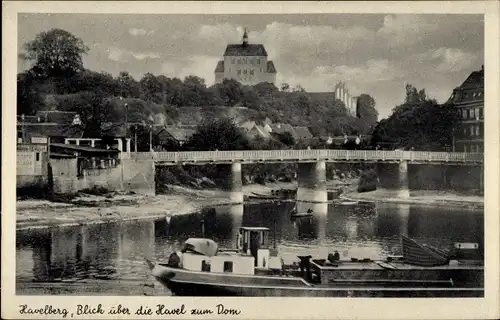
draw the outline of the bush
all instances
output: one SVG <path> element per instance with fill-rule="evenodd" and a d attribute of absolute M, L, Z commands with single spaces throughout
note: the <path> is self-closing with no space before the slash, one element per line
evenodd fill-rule
<path fill-rule="evenodd" d="M 366 171 L 362 174 L 360 178 L 359 183 L 357 190 L 359 192 L 366 192 L 373 191 L 377 189 L 377 181 L 378 179 L 376 171 L 372 169 Z"/>

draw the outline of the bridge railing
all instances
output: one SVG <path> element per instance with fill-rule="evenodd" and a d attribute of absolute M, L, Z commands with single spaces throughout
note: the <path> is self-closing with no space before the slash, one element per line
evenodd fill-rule
<path fill-rule="evenodd" d="M 412 161 L 435 161 L 448 162 L 446 161 L 482 162 L 484 157 L 482 153 L 459 153 L 420 151 L 404 151 L 362 150 L 334 150 L 315 149 L 311 150 L 275 150 L 211 151 L 166 152 L 151 152 L 131 153 L 131 158 L 138 160 L 150 160 L 170 162 L 225 161 L 255 161 L 278 160 L 356 160 L 399 161 L 405 160 Z"/>

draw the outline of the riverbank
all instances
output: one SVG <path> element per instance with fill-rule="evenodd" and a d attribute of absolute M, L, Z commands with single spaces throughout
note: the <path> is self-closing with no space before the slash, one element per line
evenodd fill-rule
<path fill-rule="evenodd" d="M 194 189 L 178 186 L 168 186 L 168 194 L 152 196 L 134 195 L 117 193 L 101 196 L 83 194 L 67 202 L 51 202 L 47 200 L 18 200 L 16 204 L 16 230 L 62 226 L 68 226 L 86 224 L 108 223 L 115 221 L 126 221 L 146 219 L 157 219 L 175 215 L 191 213 L 198 211 L 205 207 L 231 204 L 225 193 L 216 189 Z M 271 190 L 281 188 L 296 188 L 295 183 L 272 183 L 264 185 L 255 184 L 243 186 L 244 195 L 249 195 L 253 192 L 265 194 L 271 194 Z"/>
<path fill-rule="evenodd" d="M 375 202 L 397 203 L 404 204 L 413 204 L 435 206 L 454 206 L 476 208 L 484 208 L 484 197 L 480 196 L 462 194 L 449 192 L 450 191 L 424 190 L 414 190 L 410 191 L 410 198 L 403 198 L 398 196 L 396 190 L 378 189 L 374 191 L 359 193 L 355 190 L 345 193 L 340 197 L 349 200 L 357 200 Z"/>
<path fill-rule="evenodd" d="M 194 189 L 178 186 L 169 186 L 168 194 L 152 196 L 131 195 L 116 193 L 106 196 L 82 195 L 68 202 L 52 202 L 45 200 L 17 200 L 16 230 L 26 229 L 101 223 L 147 219 L 158 219 L 170 216 L 195 212 L 205 207 L 231 204 L 223 191 L 215 189 Z M 410 191 L 410 198 L 400 198 L 395 191 L 381 189 L 370 192 L 359 193 L 356 191 L 357 179 L 328 181 L 327 185 L 328 189 L 343 188 L 342 198 L 352 200 L 442 206 L 454 206 L 480 208 L 484 207 L 484 198 L 480 196 L 461 195 L 443 191 Z M 272 190 L 281 188 L 290 189 L 296 189 L 296 183 L 292 182 L 278 183 L 244 185 L 243 192 L 247 196 L 256 193 L 270 195 Z"/>

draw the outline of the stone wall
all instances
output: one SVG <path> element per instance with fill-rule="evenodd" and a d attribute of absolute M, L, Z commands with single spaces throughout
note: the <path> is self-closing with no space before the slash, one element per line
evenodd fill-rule
<path fill-rule="evenodd" d="M 122 190 L 127 192 L 131 191 L 142 194 L 155 195 L 154 166 L 153 160 L 143 160 L 137 161 L 130 159 L 125 159 L 115 167 L 87 169 L 83 170 L 83 176 L 77 177 L 77 159 L 52 159 L 51 163 L 54 180 L 54 192 L 59 193 L 74 193 L 78 191 L 96 186 L 100 186 L 105 187 L 110 190 Z"/>
<path fill-rule="evenodd" d="M 41 187 L 47 183 L 47 154 L 44 152 L 37 152 L 33 151 L 27 152 L 17 152 L 16 175 L 16 188 L 31 186 L 37 186 Z"/>

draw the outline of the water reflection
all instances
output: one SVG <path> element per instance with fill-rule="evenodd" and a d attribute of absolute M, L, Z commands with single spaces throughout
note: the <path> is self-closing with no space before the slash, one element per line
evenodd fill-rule
<path fill-rule="evenodd" d="M 277 250 L 287 263 L 295 262 L 297 255 L 310 254 L 315 257 L 325 258 L 336 249 L 345 257 L 361 257 L 382 258 L 389 254 L 400 254 L 400 232 L 420 241 L 446 249 L 455 242 L 477 242 L 483 251 L 483 215 L 481 211 L 456 208 L 452 209 L 390 204 L 367 204 L 349 205 L 318 203 L 297 203 L 297 212 L 313 211 L 310 216 L 293 219 L 290 213 L 296 204 L 288 202 L 282 203 L 249 204 L 205 209 L 197 213 L 175 216 L 155 221 L 126 222 L 31 231 L 17 231 L 17 279 L 24 281 L 59 281 L 63 279 L 122 279 L 146 277 L 149 273 L 143 258 L 166 259 L 169 253 L 179 248 L 187 238 L 205 236 L 216 240 L 221 247 L 232 248 L 236 247 L 236 234 L 241 226 L 261 226 L 271 228 L 271 245 L 276 244 Z"/>

